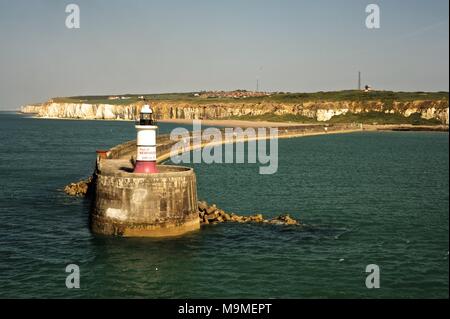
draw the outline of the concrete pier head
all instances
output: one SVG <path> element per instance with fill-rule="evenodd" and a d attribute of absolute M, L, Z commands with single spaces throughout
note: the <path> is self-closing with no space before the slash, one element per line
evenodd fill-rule
<path fill-rule="evenodd" d="M 133 173 L 133 168 L 129 160 L 113 159 L 107 159 L 98 161 L 98 169 L 96 175 L 96 191 L 94 204 L 91 213 L 91 228 L 94 233 L 130 237 L 155 237 L 178 236 L 200 228 L 200 224 L 197 209 L 197 200 L 196 177 L 193 169 L 185 167 L 168 165 L 158 165 L 158 173 L 152 174 L 139 174 Z"/>

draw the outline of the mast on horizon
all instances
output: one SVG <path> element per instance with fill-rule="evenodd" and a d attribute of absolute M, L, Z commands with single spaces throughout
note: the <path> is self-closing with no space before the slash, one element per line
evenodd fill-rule
<path fill-rule="evenodd" d="M 360 92 L 361 88 L 361 73 L 362 72 L 358 71 L 358 89 Z"/>

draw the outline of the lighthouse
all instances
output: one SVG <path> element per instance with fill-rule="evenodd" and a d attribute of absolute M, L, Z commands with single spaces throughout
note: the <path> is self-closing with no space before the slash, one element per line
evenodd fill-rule
<path fill-rule="evenodd" d="M 140 114 L 139 122 L 135 126 L 137 133 L 137 155 L 136 164 L 134 169 L 134 173 L 157 173 L 156 160 L 156 132 L 158 127 L 155 125 L 153 118 L 153 112 L 149 104 L 145 104 L 142 108 Z"/>

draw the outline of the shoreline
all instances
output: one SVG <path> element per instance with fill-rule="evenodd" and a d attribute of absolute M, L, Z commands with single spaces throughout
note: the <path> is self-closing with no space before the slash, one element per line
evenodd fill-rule
<path fill-rule="evenodd" d="M 255 128 L 262 127 L 266 128 L 271 127 L 292 127 L 311 127 L 324 126 L 347 125 L 352 123 L 330 123 L 326 122 L 308 123 L 286 122 L 256 121 L 219 119 L 208 119 L 206 120 L 200 120 L 202 125 L 213 127 L 234 127 Z M 418 131 L 449 132 L 449 125 L 442 124 L 436 125 L 423 125 L 401 124 L 362 124 L 363 128 L 362 131 Z M 43 117 L 36 116 L 36 113 L 25 113 L 18 111 L 12 111 L 19 115 L 27 116 L 34 119 L 58 120 L 75 121 L 109 121 L 134 122 L 134 120 L 122 119 L 97 119 L 75 118 Z M 160 123 L 175 124 L 193 124 L 194 119 L 162 119 L 156 121 Z"/>
<path fill-rule="evenodd" d="M 105 119 L 91 118 L 93 119 L 87 118 L 78 118 L 58 117 L 43 117 L 35 115 L 38 113 L 27 113 L 17 112 L 17 114 L 21 115 L 25 115 L 29 114 L 30 116 L 29 117 L 34 119 L 43 120 L 54 120 L 75 121 L 107 121 L 128 122 L 135 122 L 135 120 L 121 119 Z"/>
<path fill-rule="evenodd" d="M 209 126 L 232 127 L 251 127 L 255 128 L 262 127 L 308 127 L 349 125 L 353 123 L 330 123 L 326 122 L 310 123 L 282 122 L 257 121 L 215 119 L 213 120 L 201 120 L 202 125 Z M 362 131 L 444 131 L 448 132 L 450 126 L 446 125 L 423 125 L 401 124 L 362 124 Z M 164 119 L 157 122 L 176 124 L 192 124 L 194 120 L 188 119 Z M 360 124 L 359 122 L 354 124 Z M 328 134 L 325 131 L 324 134 Z"/>
<path fill-rule="evenodd" d="M 251 127 L 255 128 L 260 127 L 282 127 L 299 126 L 306 127 L 321 126 L 326 125 L 326 122 L 320 123 L 306 123 L 284 122 L 256 121 L 240 120 L 217 119 L 209 119 L 205 120 L 200 120 L 202 125 L 209 126 L 232 127 Z M 179 124 L 192 124 L 194 120 L 190 119 L 165 119 L 161 120 L 156 121 L 162 123 Z"/>
<path fill-rule="evenodd" d="M 369 131 L 374 132 L 378 131 L 405 132 L 407 131 L 422 132 L 426 131 L 431 132 L 449 132 L 449 125 L 423 125 L 401 124 L 363 124 L 364 131 Z"/>

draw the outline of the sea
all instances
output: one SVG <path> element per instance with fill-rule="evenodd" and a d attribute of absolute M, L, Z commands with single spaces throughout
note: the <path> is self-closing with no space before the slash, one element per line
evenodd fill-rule
<path fill-rule="evenodd" d="M 65 185 L 89 176 L 93 172 L 97 149 L 106 149 L 135 138 L 136 133 L 132 122 L 39 119 L 10 112 L 0 112 L 0 298 L 449 298 L 449 135 L 445 132 L 363 132 L 284 139 L 278 141 L 278 171 L 271 175 L 259 175 L 260 164 L 185 164 L 194 167 L 197 177 L 199 198 L 230 212 L 246 215 L 261 213 L 268 217 L 288 214 L 304 223 L 304 227 L 257 224 L 226 223 L 204 226 L 201 230 L 181 237 L 161 239 L 104 237 L 90 233 L 88 221 L 90 205 L 89 199 L 68 197 L 63 191 Z M 78 265 L 81 287 L 69 289 L 66 285 L 68 265 Z M 160 124 L 160 133 L 168 133 L 179 125 Z M 375 274 L 373 269 L 377 269 L 378 289 L 370 285 Z"/>

